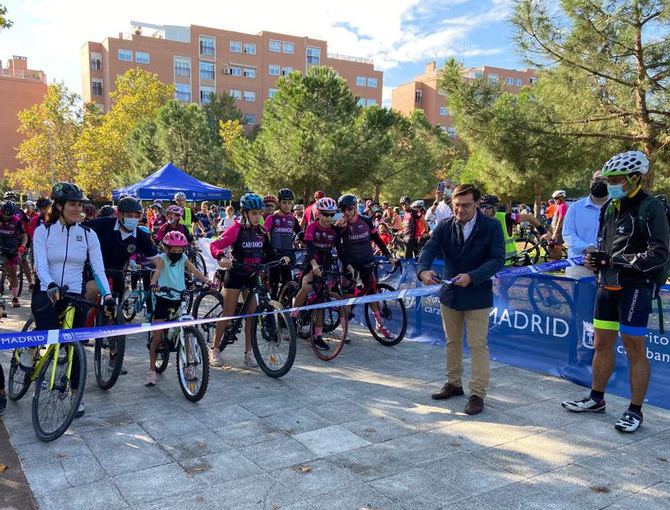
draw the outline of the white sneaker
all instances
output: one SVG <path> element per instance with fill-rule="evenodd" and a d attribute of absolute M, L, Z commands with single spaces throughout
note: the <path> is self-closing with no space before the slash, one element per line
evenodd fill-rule
<path fill-rule="evenodd" d="M 219 367 L 223 366 L 223 362 L 221 358 L 221 354 L 219 349 L 217 348 L 212 348 L 209 355 L 210 365 L 215 367 Z"/>
<path fill-rule="evenodd" d="M 250 351 L 245 353 L 244 358 L 244 364 L 248 367 L 253 368 L 258 367 L 255 357 L 252 351 Z"/>

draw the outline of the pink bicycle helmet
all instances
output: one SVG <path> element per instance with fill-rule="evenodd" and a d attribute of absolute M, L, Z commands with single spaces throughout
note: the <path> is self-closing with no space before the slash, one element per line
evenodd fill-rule
<path fill-rule="evenodd" d="M 166 214 L 167 213 L 172 213 L 180 217 L 183 217 L 183 210 L 180 206 L 172 205 L 167 208 Z"/>
<path fill-rule="evenodd" d="M 323 197 L 316 202 L 316 206 L 317 210 L 322 211 L 333 211 L 333 212 L 337 211 L 337 204 L 333 198 L 327 197 Z"/>
<path fill-rule="evenodd" d="M 166 246 L 171 247 L 184 247 L 188 246 L 188 242 L 186 236 L 182 232 L 178 231 L 169 231 L 164 237 L 162 241 Z"/>
<path fill-rule="evenodd" d="M 367 201 L 366 199 L 365 206 L 366 208 L 370 208 L 370 207 L 373 203 L 373 201 L 369 199 Z"/>

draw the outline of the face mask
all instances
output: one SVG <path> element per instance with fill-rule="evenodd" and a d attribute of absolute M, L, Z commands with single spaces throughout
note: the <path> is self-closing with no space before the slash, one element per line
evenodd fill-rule
<path fill-rule="evenodd" d="M 445 189 L 444 194 L 446 197 L 451 198 L 452 194 L 452 190 L 450 189 Z"/>
<path fill-rule="evenodd" d="M 137 227 L 139 223 L 139 218 L 124 218 L 122 221 L 123 226 L 126 230 L 130 231 L 134 231 Z"/>
<path fill-rule="evenodd" d="M 169 253 L 168 256 L 171 262 L 175 263 L 180 261 L 182 257 L 183 254 L 181 253 Z"/>
<path fill-rule="evenodd" d="M 602 181 L 598 181 L 591 184 L 590 189 L 590 193 L 593 197 L 598 198 L 602 198 L 608 195 L 608 187 L 606 183 Z"/>
<path fill-rule="evenodd" d="M 177 218 L 172 218 L 168 219 L 168 221 L 170 224 L 175 224 L 180 220 Z"/>
<path fill-rule="evenodd" d="M 623 184 L 615 185 L 611 185 L 607 184 L 607 190 L 610 197 L 614 199 L 621 199 L 625 197 L 626 197 L 627 193 L 623 191 Z"/>

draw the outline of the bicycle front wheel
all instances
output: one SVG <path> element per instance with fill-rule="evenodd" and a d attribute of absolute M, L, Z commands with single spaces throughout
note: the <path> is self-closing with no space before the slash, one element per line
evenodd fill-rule
<path fill-rule="evenodd" d="M 277 312 L 254 317 L 251 326 L 251 341 L 254 355 L 259 366 L 268 376 L 275 378 L 281 377 L 289 371 L 295 359 L 296 351 L 296 333 L 290 315 L 285 312 L 279 312 L 283 309 L 277 301 L 270 301 L 256 309 L 257 313 L 268 312 Z"/>
<path fill-rule="evenodd" d="M 207 319 L 220 317 L 223 310 L 223 298 L 220 292 L 213 290 L 208 290 L 197 295 L 193 305 L 193 315 L 195 319 Z M 200 324 L 199 328 L 203 331 L 205 340 L 210 344 L 213 340 L 216 327 L 216 322 Z"/>
<path fill-rule="evenodd" d="M 208 276 L 206 264 L 203 256 L 200 252 L 193 250 L 191 260 L 195 267 L 204 274 L 205 278 Z"/>
<path fill-rule="evenodd" d="M 97 384 L 102 390 L 107 390 L 114 386 L 121 372 L 125 351 L 126 339 L 126 335 L 117 335 L 119 336 L 97 338 L 95 341 L 94 356 L 94 368 Z M 95 326 L 112 325 L 118 325 L 118 321 L 115 319 L 108 321 L 101 309 L 96 316 Z"/>
<path fill-rule="evenodd" d="M 392 346 L 398 344 L 404 337 L 407 327 L 407 316 L 406 307 L 403 299 L 395 299 L 391 300 L 381 301 L 377 303 L 383 323 L 378 325 L 373 314 L 372 303 L 365 304 L 365 320 L 369 330 L 375 339 L 384 346 Z M 382 294 L 389 292 L 395 292 L 395 290 L 391 285 L 378 283 L 377 286 L 377 293 Z"/>
<path fill-rule="evenodd" d="M 137 312 L 136 307 L 137 297 L 133 295 L 132 289 L 126 288 L 122 294 L 119 307 L 125 321 L 130 323 L 135 317 Z"/>
<path fill-rule="evenodd" d="M 32 420 L 34 429 L 38 438 L 43 441 L 47 442 L 55 440 L 65 432 L 71 423 L 78 409 L 85 389 L 86 369 L 86 353 L 80 342 L 74 342 L 66 345 L 62 343 L 59 348 L 51 350 L 37 379 L 32 404 Z M 74 394 L 73 386 L 77 387 Z M 79 370 L 74 371 L 77 365 Z"/>
<path fill-rule="evenodd" d="M 209 375 L 209 364 L 208 351 L 202 334 L 200 330 L 194 327 L 185 327 L 183 330 L 183 341 L 180 342 L 177 353 L 177 376 L 180 387 L 186 399 L 193 402 L 198 401 L 203 398 L 207 390 Z"/>
<path fill-rule="evenodd" d="M 13 401 L 17 401 L 23 397 L 29 388 L 31 383 L 31 373 L 19 365 L 20 356 L 23 349 L 15 349 L 12 353 L 8 378 L 7 396 Z M 31 331 L 35 329 L 34 319 L 31 315 L 24 325 L 21 331 L 24 332 Z"/>
<path fill-rule="evenodd" d="M 317 357 L 322 360 L 327 361 L 334 359 L 342 350 L 348 331 L 348 322 L 346 310 L 346 306 L 342 305 L 322 309 L 314 310 L 312 314 L 312 321 L 310 329 L 311 345 L 314 352 Z M 320 318 L 323 344 L 320 346 L 316 344 L 315 328 Z M 336 301 L 342 298 L 334 292 L 329 295 L 329 301 Z M 328 348 L 324 348 L 323 343 Z"/>

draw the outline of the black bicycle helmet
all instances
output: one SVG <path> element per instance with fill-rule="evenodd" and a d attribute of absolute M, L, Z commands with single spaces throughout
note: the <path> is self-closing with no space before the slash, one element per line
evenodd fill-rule
<path fill-rule="evenodd" d="M 15 192 L 10 190 L 11 191 L 6 191 L 3 195 L 3 200 L 9 200 L 16 201 L 19 199 L 18 198 Z"/>
<path fill-rule="evenodd" d="M 76 184 L 65 182 L 59 182 L 54 185 L 52 189 L 51 196 L 53 200 L 58 202 L 73 201 L 86 201 L 87 199 L 81 189 Z"/>
<path fill-rule="evenodd" d="M 3 215 L 10 216 L 14 215 L 15 214 L 17 209 L 16 206 L 13 201 L 9 200 L 4 200 L 2 203 L 1 208 Z"/>
<path fill-rule="evenodd" d="M 356 197 L 352 194 L 345 194 L 340 196 L 337 203 L 339 209 L 344 209 L 348 207 L 357 207 L 357 201 Z"/>
<path fill-rule="evenodd" d="M 135 198 L 130 196 L 126 196 L 119 199 L 117 206 L 117 211 L 121 213 L 127 213 L 136 212 L 141 213 L 143 212 L 143 208 L 140 202 Z"/>
<path fill-rule="evenodd" d="M 105 217 L 114 216 L 115 212 L 114 207 L 108 204 L 101 207 L 98 217 Z"/>
<path fill-rule="evenodd" d="M 480 203 L 483 204 L 490 204 L 496 206 L 499 202 L 499 198 L 493 195 L 484 195 L 481 199 Z"/>
<path fill-rule="evenodd" d="M 36 202 L 36 206 L 39 210 L 40 209 L 51 206 L 52 202 L 49 198 L 45 197 L 40 197 Z"/>
<path fill-rule="evenodd" d="M 295 197 L 293 191 L 289 189 L 285 188 L 279 190 L 277 195 L 279 200 L 288 200 L 293 201 Z"/>
<path fill-rule="evenodd" d="M 411 197 L 407 195 L 408 196 L 403 196 L 400 201 L 402 205 L 403 204 L 410 204 L 412 200 L 411 201 Z"/>

